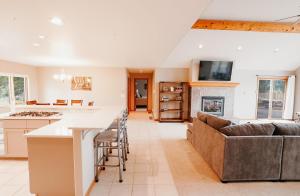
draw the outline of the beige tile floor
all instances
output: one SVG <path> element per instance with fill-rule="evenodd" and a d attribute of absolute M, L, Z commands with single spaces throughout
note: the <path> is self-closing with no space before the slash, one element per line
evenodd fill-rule
<path fill-rule="evenodd" d="M 214 173 L 201 157 L 185 139 L 185 133 L 186 125 L 175 123 L 160 123 L 148 120 L 148 116 L 144 113 L 140 112 L 136 112 L 129 117 L 128 126 L 130 141 L 130 148 L 131 152 L 127 164 L 127 170 L 124 174 L 124 181 L 121 185 L 118 181 L 118 172 L 116 168 L 102 171 L 100 175 L 100 180 L 95 186 L 90 196 L 95 196 L 99 195 L 103 196 L 107 195 L 112 196 L 116 195 L 121 196 L 125 195 L 144 196 L 175 196 L 179 195 L 188 196 L 208 196 L 221 195 L 246 196 L 250 195 L 257 196 L 273 196 L 282 195 L 286 196 L 291 195 L 293 196 L 300 195 L 300 182 L 287 182 L 283 183 L 277 182 L 228 183 L 224 184 L 220 182 Z"/>
<path fill-rule="evenodd" d="M 130 116 L 128 123 L 130 142 L 130 148 L 131 152 L 127 164 L 127 170 L 124 174 L 124 181 L 121 185 L 118 181 L 118 173 L 117 168 L 110 168 L 100 173 L 100 180 L 94 187 L 90 196 L 112 196 L 116 195 L 121 196 L 125 195 L 144 196 L 175 196 L 179 195 L 186 196 L 209 196 L 220 195 L 247 196 L 251 195 L 256 196 L 282 196 L 295 196 L 300 195 L 300 182 L 287 182 L 283 183 L 275 182 L 233 183 L 222 184 L 214 173 L 193 148 L 185 139 L 185 124 L 173 123 L 160 123 L 148 120 L 148 116 L 142 112 L 138 112 Z M 0 163 L 0 196 L 24 196 L 31 195 L 29 192 L 28 170 L 26 161 L 6 161 L 2 160 Z"/>
<path fill-rule="evenodd" d="M 29 181 L 28 172 L 27 161 L 16 161 L 4 160 L 0 160 L 0 196 L 27 196 L 32 195 L 29 191 Z"/>

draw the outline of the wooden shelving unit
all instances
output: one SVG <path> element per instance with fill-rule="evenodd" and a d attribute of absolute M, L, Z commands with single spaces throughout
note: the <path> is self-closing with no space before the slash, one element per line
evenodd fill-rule
<path fill-rule="evenodd" d="M 188 83 L 184 82 L 160 82 L 159 85 L 159 121 L 162 122 L 182 122 L 187 119 L 188 97 Z"/>

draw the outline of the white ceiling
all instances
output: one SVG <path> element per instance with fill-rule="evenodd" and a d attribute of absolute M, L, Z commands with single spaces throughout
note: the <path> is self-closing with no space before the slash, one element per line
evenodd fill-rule
<path fill-rule="evenodd" d="M 201 18 L 206 19 L 213 19 L 236 20 L 246 20 L 267 21 L 274 21 L 291 16 L 300 15 L 300 0 L 213 0 L 205 11 L 205 12 L 201 14 Z"/>
<path fill-rule="evenodd" d="M 199 60 L 231 60 L 235 61 L 235 67 L 242 69 L 281 70 L 293 70 L 300 66 L 300 34 L 274 33 L 243 32 L 241 31 L 222 31 L 200 30 L 190 30 L 174 49 L 163 64 L 164 67 L 180 67 L 189 65 L 192 59 Z M 279 19 L 300 14 L 300 0 L 294 0 L 213 0 L 200 17 L 204 19 L 244 20 L 271 21 L 275 21 Z M 237 49 L 238 46 L 242 46 L 244 50 L 238 51 Z M 199 49 L 199 44 L 203 45 L 203 49 Z M 273 52 L 278 47 L 279 52 Z M 291 20 L 289 21 L 294 21 L 298 18 Z"/>
<path fill-rule="evenodd" d="M 300 66 L 300 57 L 299 53 L 300 49 L 300 34 L 272 33 L 245 32 L 231 31 L 218 31 L 196 30 L 191 30 L 181 41 L 169 56 L 163 65 L 166 67 L 177 67 L 188 66 L 191 62 L 192 59 L 199 60 L 199 59 L 206 60 L 229 60 L 234 62 L 236 68 L 245 69 L 278 70 L 293 70 Z M 238 46 L 243 46 L 241 51 L 237 50 Z M 199 49 L 199 44 L 203 45 L 203 49 Z M 278 48 L 278 52 L 273 51 Z"/>
<path fill-rule="evenodd" d="M 40 66 L 86 66 L 90 65 L 97 66 L 102 66 L 151 67 L 160 65 L 184 35 L 189 31 L 190 27 L 199 16 L 210 0 L 114 0 L 0 0 L 0 59 L 18 62 Z M 59 16 L 63 21 L 65 26 L 59 27 L 55 26 L 49 22 L 50 18 L 54 16 Z M 40 34 L 45 35 L 46 39 L 42 41 L 38 37 Z M 40 43 L 40 47 L 34 47 L 32 44 L 37 42 Z"/>
<path fill-rule="evenodd" d="M 261 33 L 249 32 L 219 31 L 189 30 L 197 18 L 216 19 L 274 21 L 284 17 L 300 14 L 300 0 L 176 0 L 58 0 L 0 0 L 0 59 L 40 66 L 104 66 L 147 68 L 159 66 L 166 67 L 186 67 L 192 59 L 221 59 L 234 60 L 237 68 L 256 69 L 270 69 L 291 70 L 300 65 L 300 55 L 296 52 L 300 50 L 300 34 Z M 55 26 L 48 21 L 54 16 L 59 16 L 63 21 L 65 26 L 59 27 Z M 40 40 L 37 35 L 46 35 L 46 40 Z M 244 47 L 242 51 L 235 50 L 240 45 Z M 40 47 L 35 47 L 31 44 L 39 42 Z M 274 52 L 274 48 L 279 48 L 279 53 Z M 198 44 L 203 44 L 203 48 L 199 49 Z"/>

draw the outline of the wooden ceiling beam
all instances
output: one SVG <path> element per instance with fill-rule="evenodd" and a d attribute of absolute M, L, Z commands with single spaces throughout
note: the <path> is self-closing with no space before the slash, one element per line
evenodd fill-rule
<path fill-rule="evenodd" d="M 300 33 L 300 24 L 291 23 L 283 22 L 269 22 L 247 21 L 243 21 L 221 20 L 208 20 L 200 19 L 196 21 L 192 27 L 192 29 L 197 29 L 218 30 L 223 30 L 244 31 L 265 32 L 271 32 L 290 33 Z"/>

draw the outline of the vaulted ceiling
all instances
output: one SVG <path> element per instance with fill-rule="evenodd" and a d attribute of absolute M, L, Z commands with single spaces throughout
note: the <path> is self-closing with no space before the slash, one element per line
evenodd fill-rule
<path fill-rule="evenodd" d="M 300 58 L 299 54 L 300 48 L 300 34 L 290 33 L 271 33 L 232 31 L 200 30 L 190 30 L 174 49 L 163 64 L 164 67 L 177 67 L 188 66 L 192 60 L 229 60 L 234 62 L 236 68 L 245 69 L 278 70 L 293 70 L 300 66 Z M 291 16 L 300 15 L 300 1 L 296 0 L 288 0 L 286 1 L 278 0 L 213 0 L 200 16 L 201 19 L 239 20 L 262 21 L 274 21 Z M 283 22 L 294 22 L 300 17 L 289 20 Z"/>
<path fill-rule="evenodd" d="M 183 67 L 188 65 L 192 59 L 221 59 L 234 60 L 237 67 L 243 68 L 292 70 L 300 65 L 300 58 L 297 52 L 300 51 L 300 34 L 266 33 L 227 31 L 191 30 L 191 26 L 198 18 L 207 19 L 241 20 L 273 21 L 286 17 L 300 14 L 300 4 L 299 0 L 167 0 L 87 0 L 1 0 L 0 5 L 0 59 L 40 66 L 82 66 L 125 67 L 146 68 L 159 66 L 164 67 Z M 53 16 L 60 17 L 65 25 L 59 27 L 49 22 Z M 46 37 L 40 40 L 40 34 Z M 239 46 L 243 50 L 236 50 Z M 198 45 L 202 45 L 201 50 Z"/>

